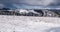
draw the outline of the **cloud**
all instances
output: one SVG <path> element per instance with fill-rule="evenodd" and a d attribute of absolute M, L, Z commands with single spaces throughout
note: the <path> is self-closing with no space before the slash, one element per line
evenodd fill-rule
<path fill-rule="evenodd" d="M 3 8 L 5 6 L 2 4 L 0 4 L 0 8 Z"/>
<path fill-rule="evenodd" d="M 7 4 L 11 4 L 9 3 L 13 4 L 11 3 L 18 4 L 22 4 L 20 3 L 31 5 L 41 5 L 46 6 L 54 2 L 56 0 L 0 0 L 0 3 Z"/>
<path fill-rule="evenodd" d="M 22 3 L 25 3 L 31 5 L 41 5 L 46 6 L 50 4 L 51 2 L 52 4 L 54 0 L 23 0 Z"/>
<path fill-rule="evenodd" d="M 41 8 L 44 7 L 53 6 L 51 7 L 55 6 L 53 7 L 57 6 L 55 7 L 60 6 L 60 0 L 0 0 L 0 4 L 1 2 L 0 6 L 3 7 L 4 6 L 9 7 L 14 6 L 14 7 L 22 8 L 26 6 L 26 8 L 30 8 L 29 7 L 31 8 L 33 5 L 35 9 L 36 6 L 38 9 L 39 5 Z M 22 5 L 23 4 L 25 5 Z M 28 5 L 29 5 L 29 6 L 28 7 Z M 22 6 L 23 7 L 21 7 L 21 6 Z"/>

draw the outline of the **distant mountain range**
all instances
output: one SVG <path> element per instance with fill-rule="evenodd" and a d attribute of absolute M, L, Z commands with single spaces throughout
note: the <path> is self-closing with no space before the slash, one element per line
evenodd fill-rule
<path fill-rule="evenodd" d="M 47 17 L 60 17 L 60 10 L 54 9 L 18 9 L 10 11 L 10 9 L 6 8 L 8 9 L 4 8 L 2 9 L 0 9 L 0 15 L 15 15 L 19 16 L 17 15 L 22 16 L 34 16 Z"/>

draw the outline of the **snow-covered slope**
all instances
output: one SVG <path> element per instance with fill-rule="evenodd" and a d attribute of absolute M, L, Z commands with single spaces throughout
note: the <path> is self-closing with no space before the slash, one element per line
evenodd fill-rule
<path fill-rule="evenodd" d="M 4 17 L 4 15 L 0 15 L 0 32 L 60 32 L 60 18 L 50 17 L 35 17 L 23 16 L 9 16 L 5 15 Z"/>

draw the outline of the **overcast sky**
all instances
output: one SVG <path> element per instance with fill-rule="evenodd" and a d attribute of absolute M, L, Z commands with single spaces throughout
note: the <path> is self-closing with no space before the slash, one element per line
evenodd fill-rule
<path fill-rule="evenodd" d="M 11 8 L 60 8 L 60 0 L 0 0 L 0 8 L 6 7 Z"/>

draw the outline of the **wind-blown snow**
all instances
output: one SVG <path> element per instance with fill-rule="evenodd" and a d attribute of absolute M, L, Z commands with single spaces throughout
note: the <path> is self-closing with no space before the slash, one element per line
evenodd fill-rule
<path fill-rule="evenodd" d="M 1 16 L 0 14 L 0 31 L 3 32 L 59 32 L 60 30 L 60 18 L 48 17 L 34 17 L 22 16 L 3 16 L 5 15 Z"/>

